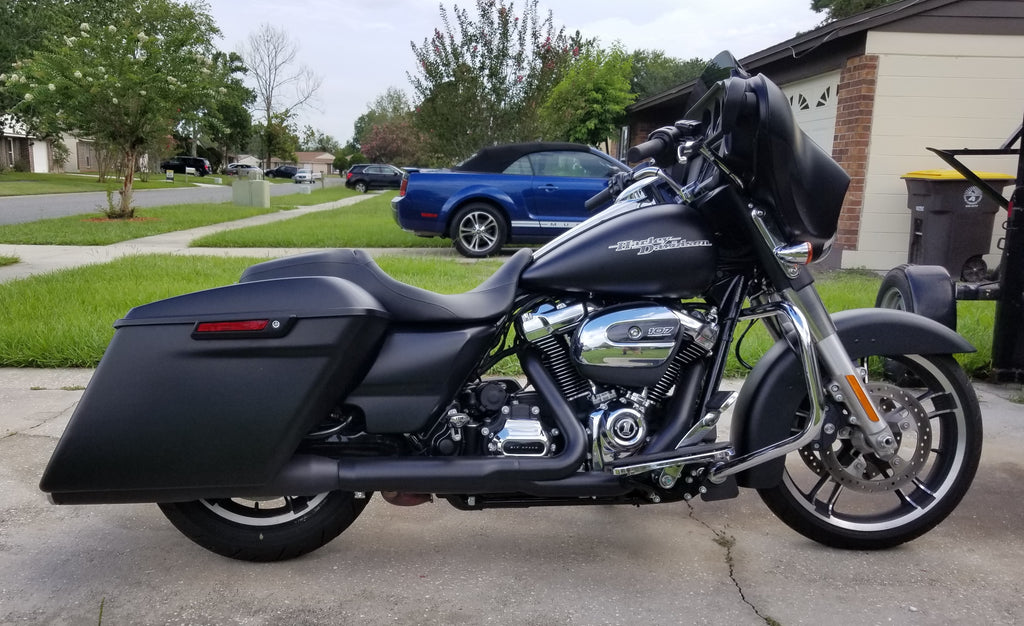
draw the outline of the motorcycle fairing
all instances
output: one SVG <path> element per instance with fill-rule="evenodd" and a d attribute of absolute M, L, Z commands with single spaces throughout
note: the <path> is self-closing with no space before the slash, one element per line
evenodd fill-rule
<path fill-rule="evenodd" d="M 807 397 L 805 378 L 796 354 L 784 340 L 778 342 L 760 359 L 746 379 L 734 408 L 730 437 L 738 457 L 788 438 L 792 433 L 793 417 Z M 923 354 L 951 354 L 977 351 L 966 339 L 941 324 L 922 316 L 898 310 L 874 308 L 843 311 L 832 316 L 842 343 L 852 359 L 878 355 Z M 785 457 L 780 457 L 738 474 L 737 482 L 742 487 L 761 488 L 775 486 L 782 474 Z"/>
<path fill-rule="evenodd" d="M 292 455 L 303 435 L 364 377 L 389 325 L 388 315 L 374 298 L 352 283 L 331 277 L 305 277 L 240 284 L 194 293 L 135 308 L 114 325 L 117 330 L 52 457 L 39 486 L 60 503 L 159 501 L 225 496 L 271 480 Z M 212 326 L 219 331 L 207 336 L 198 330 L 203 323 L 232 323 L 242 320 L 266 321 L 271 333 L 231 332 L 232 324 Z"/>

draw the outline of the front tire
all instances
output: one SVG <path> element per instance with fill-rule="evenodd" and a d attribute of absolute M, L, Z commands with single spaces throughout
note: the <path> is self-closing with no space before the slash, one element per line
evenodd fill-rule
<path fill-rule="evenodd" d="M 457 251 L 464 256 L 472 258 L 481 258 L 499 253 L 507 238 L 507 227 L 504 216 L 499 210 L 490 205 L 482 203 L 472 203 L 462 208 L 456 213 L 450 228 L 449 234 Z"/>
<path fill-rule="evenodd" d="M 296 496 L 262 500 L 250 500 L 241 498 L 200 500 L 180 503 L 160 503 L 160 509 L 176 528 L 197 544 L 220 555 L 240 560 L 264 562 L 285 560 L 303 555 L 328 543 L 348 528 L 367 505 L 369 498 L 356 499 L 352 492 L 333 491 L 310 496 Z"/>
<path fill-rule="evenodd" d="M 951 356 L 903 355 L 894 358 L 912 375 L 910 384 L 883 379 L 866 386 L 892 428 L 899 444 L 898 456 L 888 463 L 874 456 L 858 438 L 859 430 L 840 424 L 835 442 L 815 451 L 813 443 L 788 457 L 781 482 L 773 488 L 759 489 L 759 495 L 776 516 L 798 533 L 830 547 L 864 550 L 889 548 L 914 539 L 936 526 L 954 510 L 970 486 L 981 458 L 982 424 L 977 399 L 968 378 Z"/>

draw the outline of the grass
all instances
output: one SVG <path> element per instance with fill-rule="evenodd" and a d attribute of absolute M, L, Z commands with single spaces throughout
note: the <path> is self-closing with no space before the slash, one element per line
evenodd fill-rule
<path fill-rule="evenodd" d="M 191 291 L 234 283 L 245 268 L 261 259 L 151 255 L 125 258 L 108 264 L 82 267 L 0 284 L 0 366 L 33 367 L 91 367 L 97 364 L 113 334 L 111 324 L 133 306 Z M 395 256 L 378 258 L 379 264 L 395 278 L 430 290 L 446 293 L 459 293 L 475 287 L 498 268 L 501 261 L 491 260 L 474 262 L 463 259 Z M 818 289 L 831 312 L 872 306 L 881 277 L 868 272 L 837 272 L 818 278 Z M 960 331 L 979 348 L 978 354 L 957 356 L 968 370 L 975 375 L 987 374 L 991 356 L 991 339 L 994 307 L 985 302 L 961 302 Z M 742 353 L 751 363 L 770 346 L 768 336 L 758 324 L 743 341 Z M 731 355 L 726 375 L 739 376 L 746 372 Z M 500 366 L 504 374 L 520 373 L 507 363 Z"/>
<path fill-rule="evenodd" d="M 65 270 L 0 284 L 0 367 L 95 367 L 113 335 L 112 323 L 134 306 L 188 292 L 234 283 L 246 267 L 262 260 L 253 258 L 148 255 L 129 257 L 109 263 Z M 499 267 L 500 261 L 477 262 L 386 257 L 378 260 L 382 267 L 397 278 L 432 290 L 453 293 L 472 289 Z"/>
<path fill-rule="evenodd" d="M 0 174 L 0 196 L 32 195 L 64 193 L 91 192 L 119 189 L 121 185 L 120 179 L 109 175 L 104 182 L 98 182 L 98 175 L 25 173 L 21 172 L 7 171 Z M 151 174 L 149 182 L 143 182 L 137 176 L 133 182 L 133 190 L 182 187 L 194 187 L 193 183 L 201 181 L 213 185 L 212 176 L 202 179 L 192 176 L 187 184 L 183 175 L 176 175 L 174 183 L 166 183 L 162 174 Z"/>
<path fill-rule="evenodd" d="M 308 215 L 278 223 L 239 229 L 212 234 L 191 243 L 195 247 L 331 247 L 387 248 L 450 247 L 450 241 L 438 238 L 422 238 L 403 231 L 395 224 L 389 203 L 395 192 L 389 192 L 375 196 L 351 206 Z"/>
<path fill-rule="evenodd" d="M 359 195 L 358 193 L 343 186 L 322 187 L 318 184 L 310 185 L 293 185 L 296 189 L 294 194 L 271 197 L 271 206 L 282 208 L 301 206 L 311 206 Z M 302 188 L 313 189 L 309 194 L 301 192 Z"/>
<path fill-rule="evenodd" d="M 6 256 L 0 256 L 0 267 L 8 265 L 12 265 L 17 263 L 21 261 L 18 257 Z"/>
<path fill-rule="evenodd" d="M 39 245 L 106 245 L 127 240 L 245 218 L 275 211 L 281 207 L 268 209 L 235 206 L 229 203 L 182 205 L 137 209 L 135 220 L 107 220 L 98 213 L 48 219 L 25 223 L 0 226 L 0 243 Z"/>

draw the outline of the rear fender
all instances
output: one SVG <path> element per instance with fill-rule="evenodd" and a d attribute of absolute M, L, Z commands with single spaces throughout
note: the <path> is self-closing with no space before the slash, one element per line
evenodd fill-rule
<path fill-rule="evenodd" d="M 734 409 L 731 436 L 738 457 L 790 437 L 793 416 L 807 395 L 803 374 L 797 355 L 784 341 L 779 341 L 761 358 L 745 381 Z M 878 355 L 927 354 L 952 354 L 976 351 L 974 347 L 962 337 L 943 325 L 922 316 L 892 309 L 856 309 L 835 314 L 833 318 L 839 337 L 852 359 Z M 784 461 L 782 456 L 737 475 L 738 484 L 745 487 L 761 488 L 774 486 L 781 477 Z"/>
<path fill-rule="evenodd" d="M 505 191 L 494 186 L 477 184 L 465 187 L 452 194 L 445 202 L 442 208 L 442 213 L 445 217 L 446 225 L 446 230 L 455 214 L 461 206 L 471 202 L 481 202 L 493 205 L 501 209 L 507 217 L 515 211 L 516 201 Z"/>

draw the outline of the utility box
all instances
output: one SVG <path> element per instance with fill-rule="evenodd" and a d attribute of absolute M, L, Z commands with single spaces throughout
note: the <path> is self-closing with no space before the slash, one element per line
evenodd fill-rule
<path fill-rule="evenodd" d="M 270 208 L 270 183 L 264 180 L 262 172 L 258 170 L 247 170 L 245 175 L 240 174 L 237 180 L 232 183 L 232 200 L 234 205 Z"/>
<path fill-rule="evenodd" d="M 923 170 L 906 173 L 902 178 L 906 181 L 908 193 L 908 207 L 911 212 L 911 225 L 908 252 L 908 262 L 914 264 L 943 266 L 954 278 L 973 282 L 986 279 L 987 269 L 983 256 L 990 251 L 993 229 L 994 217 L 999 208 L 998 202 L 984 195 L 981 189 L 954 170 Z M 979 172 L 979 177 L 1000 189 L 1013 182 L 1014 177 L 1006 174 Z"/>

